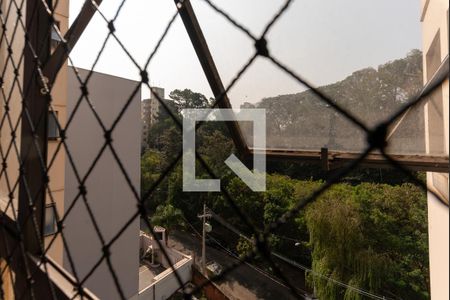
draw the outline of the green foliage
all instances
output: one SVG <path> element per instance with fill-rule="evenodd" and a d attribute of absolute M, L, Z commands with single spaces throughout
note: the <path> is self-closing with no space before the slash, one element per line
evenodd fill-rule
<path fill-rule="evenodd" d="M 354 187 L 342 184 L 334 186 L 307 209 L 306 219 L 312 250 L 312 267 L 315 272 L 325 274 L 345 283 L 371 292 L 384 294 L 389 290 L 389 295 L 409 299 L 428 299 L 428 270 L 426 200 L 424 194 L 417 187 L 407 184 L 399 186 L 364 184 Z M 328 299 L 362 299 L 360 295 L 349 289 L 345 290 L 326 280 L 311 276 L 309 278 L 316 288 L 319 298 Z"/>
<path fill-rule="evenodd" d="M 198 134 L 199 138 L 199 143 L 198 151 L 203 158 L 205 159 L 209 166 L 211 166 L 220 174 L 225 174 L 229 172 L 229 170 L 224 163 L 224 162 L 233 151 L 234 147 L 232 140 L 228 137 L 224 135 L 221 131 L 217 129 L 209 130 L 202 128 Z"/>
<path fill-rule="evenodd" d="M 166 109 L 161 108 L 158 115 L 156 124 L 153 124 L 149 131 L 148 140 L 148 144 L 149 148 L 160 151 L 165 155 L 165 160 L 168 161 L 174 158 L 181 150 L 181 130 L 176 125 Z M 182 109 L 191 108 L 207 108 L 212 100 L 208 100 L 204 95 L 192 91 L 188 89 L 180 90 L 176 89 L 169 94 L 169 97 L 173 100 L 163 100 L 170 111 L 174 116 L 181 120 L 181 113 Z"/>
<path fill-rule="evenodd" d="M 239 237 L 238 242 L 236 248 L 236 250 L 240 258 L 242 259 L 251 253 L 254 249 L 254 244 L 249 241 L 248 240 L 241 237 Z"/>
<path fill-rule="evenodd" d="M 170 204 L 164 205 L 159 205 L 150 220 L 151 224 L 154 226 L 158 225 L 163 227 L 169 230 L 176 229 L 180 229 L 185 227 L 185 223 L 183 214 L 181 210 L 177 208 Z"/>
<path fill-rule="evenodd" d="M 201 211 L 203 206 L 203 202 L 206 196 L 204 193 L 193 193 L 183 192 L 182 187 L 182 170 L 181 166 L 177 166 L 177 168 L 173 171 L 171 173 L 169 177 L 168 196 L 167 201 L 172 205 L 182 210 L 184 214 L 189 220 L 193 221 L 197 221 L 197 214 Z"/>
<path fill-rule="evenodd" d="M 179 111 L 186 108 L 204 108 L 209 106 L 210 102 L 205 96 L 199 93 L 194 92 L 189 89 L 180 90 L 176 89 L 169 94 L 169 97 L 174 100 L 174 102 Z"/>
<path fill-rule="evenodd" d="M 168 112 L 161 108 L 157 120 L 149 130 L 148 143 L 149 149 L 142 155 L 141 162 L 141 192 L 143 196 L 146 192 L 159 177 L 162 171 L 168 167 L 169 163 L 173 161 L 182 150 L 182 140 L 181 131 L 175 124 Z M 151 196 L 151 199 L 146 199 L 146 206 L 153 212 L 159 204 L 167 203 L 177 203 L 181 208 L 185 207 L 179 202 L 185 200 L 184 203 L 190 203 L 191 194 L 181 192 L 182 183 L 181 170 L 178 166 L 171 174 L 170 177 L 162 182 Z M 214 164 L 219 160 L 220 154 L 232 148 L 232 143 L 224 137 L 224 124 L 211 125 L 210 124 L 201 130 L 202 135 L 199 140 L 205 140 L 205 147 L 199 149 L 207 156 L 207 160 Z M 181 118 L 180 111 L 185 108 L 194 108 L 207 107 L 211 101 L 201 94 L 192 91 L 188 89 L 182 90 L 174 90 L 169 95 L 173 100 L 164 100 L 169 109 L 176 117 Z M 193 205 L 192 209 L 188 209 L 188 213 L 197 207 Z M 217 147 L 212 147 L 208 145 L 214 145 Z"/>
<path fill-rule="evenodd" d="M 310 234 L 310 238 L 313 249 L 313 270 L 321 274 L 329 274 L 334 278 L 349 283 L 349 282 L 358 283 L 358 287 L 365 283 L 376 288 L 379 281 L 379 277 L 367 276 L 370 274 L 382 275 L 375 271 L 378 266 L 373 265 L 363 258 L 369 255 L 365 252 L 364 236 L 360 230 L 361 222 L 358 212 L 355 206 L 347 202 L 347 195 L 351 194 L 351 187 L 344 185 L 340 185 L 332 188 L 324 197 L 327 201 L 322 199 L 315 203 L 308 211 L 306 218 Z M 341 299 L 343 291 L 333 283 L 321 278 L 315 278 L 315 285 L 319 298 L 328 299 Z M 358 269 L 360 273 L 354 272 Z"/>
<path fill-rule="evenodd" d="M 143 198 L 147 192 L 159 178 L 161 172 L 165 165 L 164 159 L 162 154 L 158 151 L 152 150 L 148 150 L 141 158 L 141 194 Z M 167 180 L 159 185 L 151 196 L 151 199 L 144 199 L 146 204 L 149 209 L 153 211 L 158 205 L 164 202 L 167 197 Z"/>
<path fill-rule="evenodd" d="M 182 135 L 179 129 L 174 126 L 171 126 L 165 130 L 161 137 L 161 150 L 164 154 L 164 158 L 167 163 L 173 161 L 182 150 L 182 145 L 181 141 Z"/>
<path fill-rule="evenodd" d="M 310 90 L 298 93 L 266 98 L 255 104 L 256 108 L 266 108 L 267 120 L 267 145 L 274 147 L 311 149 L 315 150 L 325 147 L 333 150 L 354 151 L 361 151 L 365 144 L 365 135 L 358 132 L 353 124 L 339 114 Z M 410 98 L 415 95 L 422 87 L 422 53 L 418 50 L 412 50 L 406 57 L 385 63 L 376 69 L 371 67 L 356 71 L 343 80 L 318 88 L 321 92 L 335 101 L 338 105 L 361 119 L 367 126 L 374 126 L 395 112 Z M 420 153 L 425 151 L 424 135 L 419 135 L 417 128 L 424 128 L 424 118 L 423 107 L 411 111 L 395 134 L 395 138 L 391 139 L 391 144 L 402 143 L 395 146 L 403 152 L 414 153 Z M 244 135 L 251 136 L 251 127 L 243 126 Z M 243 107 L 250 106 L 244 103 Z"/>
<path fill-rule="evenodd" d="M 377 170 L 358 170 L 345 179 L 352 184 L 336 184 L 305 209 L 293 216 L 269 235 L 269 247 L 305 265 L 310 265 L 314 271 L 331 277 L 350 285 L 390 297 L 406 299 L 427 299 L 429 283 L 426 202 L 424 193 L 412 184 L 391 185 L 374 183 L 361 183 L 365 181 L 387 181 L 393 184 L 402 183 L 405 179 L 393 173 L 382 173 Z M 253 225 L 262 230 L 308 197 L 325 182 L 316 179 L 321 177 L 316 167 L 284 162 L 273 166 L 274 173 L 267 176 L 267 191 L 263 193 L 254 193 L 225 166 L 224 160 L 235 150 L 223 123 L 207 121 L 197 133 L 197 150 L 214 172 L 220 175 L 223 184 L 239 208 L 246 214 Z M 204 203 L 232 225 L 247 236 L 254 234 L 239 217 L 221 193 L 186 193 L 182 191 L 182 169 L 179 164 L 159 186 L 146 204 L 154 213 L 150 222 L 170 229 L 183 227 L 184 217 L 193 223 L 198 222 L 197 214 L 201 211 Z M 172 159 L 181 149 L 181 136 L 179 130 L 167 115 L 160 115 L 157 123 L 150 130 L 151 149 L 142 155 L 142 190 L 147 191 Z M 317 134 L 328 134 L 327 129 L 301 124 L 309 113 L 308 122 L 320 122 L 321 115 L 317 115 L 316 109 L 324 109 L 314 99 L 304 100 L 304 106 L 295 108 L 298 95 L 282 97 L 278 101 L 264 100 L 260 103 L 272 109 L 270 130 L 292 130 L 296 132 L 314 127 Z M 417 74 L 418 53 L 413 52 L 406 60 L 392 62 L 382 66 L 377 70 L 364 70 L 347 78 L 343 86 L 351 84 L 357 75 L 366 78 L 379 77 L 387 84 L 386 89 L 398 84 L 406 93 L 413 93 L 416 82 L 414 76 L 408 80 L 395 78 L 394 74 L 400 70 L 408 70 Z M 310 275 L 308 279 L 315 288 L 320 299 L 362 299 L 361 295 L 352 290 L 339 287 L 333 283 Z M 175 90 L 169 96 L 174 99 L 173 110 L 178 116 L 181 108 L 204 107 L 210 102 L 203 95 L 187 90 Z M 253 244 L 244 239 L 230 233 L 225 228 L 221 237 L 230 248 L 234 247 L 241 256 L 253 250 Z M 198 163 L 196 170 L 197 178 L 210 178 Z M 383 92 L 393 99 L 399 90 L 390 89 Z M 360 110 L 373 109 L 377 104 L 371 108 L 362 107 L 354 101 L 353 106 Z M 333 86 L 327 86 L 324 90 L 337 92 Z M 213 234 L 218 234 L 220 226 L 214 226 Z M 292 117 L 297 109 L 299 119 Z M 313 114 L 319 116 L 314 120 L 309 117 Z M 289 174 L 296 179 L 276 173 Z M 380 180 L 372 180 L 379 175 Z M 311 97 L 303 93 L 302 97 Z"/>
<path fill-rule="evenodd" d="M 246 213 L 253 224 L 261 230 L 279 218 L 291 208 L 293 207 L 297 200 L 297 195 L 311 191 L 310 182 L 304 182 L 293 180 L 288 177 L 279 175 L 267 175 L 267 191 L 264 193 L 254 193 L 238 178 L 232 178 L 227 186 L 228 191 L 242 211 Z M 309 263 L 309 250 L 306 246 L 306 243 L 301 243 L 300 246 L 295 246 L 296 240 L 304 241 L 308 241 L 308 235 L 306 229 L 306 225 L 300 228 L 295 218 L 291 218 L 286 220 L 285 224 L 269 236 L 269 242 L 271 249 L 284 253 L 288 253 L 291 258 L 299 260 L 307 264 Z M 230 207 L 222 196 L 215 201 L 214 211 L 218 211 L 233 225 L 248 236 L 254 234 L 243 223 Z M 301 213 L 297 216 L 300 218 L 305 215 Z"/>

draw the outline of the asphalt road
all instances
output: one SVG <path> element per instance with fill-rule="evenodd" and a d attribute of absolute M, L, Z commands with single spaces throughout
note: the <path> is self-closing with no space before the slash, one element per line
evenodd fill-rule
<path fill-rule="evenodd" d="M 238 267 L 229 273 L 217 283 L 222 291 L 231 299 L 253 300 L 256 299 L 271 299 L 282 300 L 297 299 L 283 283 L 279 280 L 251 265 L 243 264 Z M 171 232 L 169 240 L 169 245 L 180 251 L 190 255 L 194 255 L 196 263 L 199 264 L 201 257 L 201 240 L 195 233 L 177 232 Z M 214 261 L 220 264 L 224 269 L 238 261 L 237 259 L 227 254 L 223 251 L 207 246 L 206 255 L 206 262 Z M 304 276 L 299 271 L 297 275 L 292 273 L 288 275 L 293 285 L 301 287 L 304 285 Z M 291 278 L 297 278 L 298 282 L 293 282 Z M 300 289 L 297 293 L 301 293 Z"/>

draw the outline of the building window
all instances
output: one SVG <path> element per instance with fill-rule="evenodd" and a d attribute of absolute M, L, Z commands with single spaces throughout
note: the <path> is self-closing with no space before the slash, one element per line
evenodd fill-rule
<path fill-rule="evenodd" d="M 51 41 L 50 48 L 51 46 L 51 51 L 54 51 L 58 45 L 59 45 L 62 40 L 60 36 L 54 27 L 53 25 L 51 28 L 51 38 L 50 36 Z M 59 32 L 60 27 L 60 23 L 59 21 L 55 21 L 55 25 L 58 29 Z"/>
<path fill-rule="evenodd" d="M 155 236 L 158 240 L 162 241 L 160 240 L 163 240 L 163 232 L 155 232 Z"/>
<path fill-rule="evenodd" d="M 429 97 L 427 102 L 428 124 L 428 131 L 429 141 L 428 150 L 429 154 L 436 155 L 445 155 L 445 134 L 443 112 L 444 112 L 443 101 L 443 94 L 442 87 L 439 87 L 431 93 Z"/>
<path fill-rule="evenodd" d="M 50 140 L 54 140 L 58 138 L 59 136 L 58 117 L 58 112 L 54 111 L 55 112 L 49 112 L 48 119 L 48 139 Z"/>
<path fill-rule="evenodd" d="M 449 201 L 449 175 L 446 173 L 432 173 L 432 184 L 435 192 L 442 197 L 442 198 L 448 205 Z"/>
<path fill-rule="evenodd" d="M 430 46 L 426 55 L 426 65 L 427 79 L 428 81 L 433 77 L 435 73 L 438 69 L 441 63 L 441 49 L 440 34 L 440 30 L 438 30 Z"/>
<path fill-rule="evenodd" d="M 46 206 L 45 211 L 45 216 L 44 231 L 43 229 L 44 236 L 55 234 L 57 230 L 55 212 L 55 208 L 53 204 L 51 204 Z"/>

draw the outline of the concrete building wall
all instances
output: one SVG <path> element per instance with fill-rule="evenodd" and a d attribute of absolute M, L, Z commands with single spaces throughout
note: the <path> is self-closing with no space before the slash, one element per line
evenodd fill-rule
<path fill-rule="evenodd" d="M 53 140 L 49 139 L 48 144 L 48 153 L 47 157 L 48 164 L 52 163 L 49 172 L 50 180 L 49 187 L 51 194 L 47 193 L 46 201 L 47 207 L 46 212 L 50 214 L 53 209 L 51 206 L 53 202 L 60 218 L 64 215 L 64 197 L 65 151 L 56 151 L 61 140 L 58 138 Z M 66 121 L 67 84 L 67 60 L 59 72 L 52 89 L 52 105 L 53 109 L 57 114 L 57 118 L 60 125 L 64 128 Z M 63 265 L 63 242 L 60 234 L 54 239 L 54 235 L 47 235 L 43 241 L 48 248 L 51 242 L 48 253 L 58 264 Z M 59 24 L 59 28 L 62 35 L 66 33 L 68 29 L 69 5 L 69 1 L 58 1 L 58 5 L 55 9 L 55 19 Z"/>
<path fill-rule="evenodd" d="M 8 114 L 9 118 L 5 118 L 0 129 L 0 140 L 2 152 L 5 156 L 9 152 L 6 159 L 7 167 L 7 173 L 0 177 L 0 209 L 5 208 L 5 204 L 9 201 L 8 192 L 12 189 L 19 174 L 19 162 L 14 149 L 8 150 L 12 142 L 11 136 L 14 126 L 18 123 L 16 130 L 15 128 L 17 149 L 20 149 L 21 122 L 17 120 L 21 117 L 22 101 L 20 89 L 24 89 L 23 79 L 24 71 L 24 63 L 19 63 L 24 47 L 24 30 L 20 25 L 15 29 L 18 18 L 15 7 L 9 0 L 1 1 L 2 16 L 6 22 L 6 32 L 0 46 L 0 72 L 4 71 L 2 79 L 2 93 L 0 97 L 0 115 Z M 65 158 L 64 151 L 60 151 L 55 156 L 58 140 L 48 140 L 48 149 L 47 162 L 53 161 L 49 173 L 50 182 L 49 187 L 51 194 L 47 193 L 46 202 L 49 206 L 52 201 L 61 216 L 64 211 L 64 168 Z M 52 90 L 52 108 L 58 112 L 59 123 L 64 127 L 67 95 L 67 84 L 66 67 L 59 72 Z M 68 25 L 69 1 L 60 1 L 55 10 L 55 18 L 59 23 L 61 33 L 65 35 Z M 58 263 L 62 265 L 62 254 L 63 248 L 61 238 L 57 237 L 47 253 Z M 17 200 L 19 189 L 15 188 L 13 204 L 17 215 L 18 204 Z M 22 8 L 22 20 L 25 24 L 26 8 L 25 1 Z M 12 219 L 14 215 L 12 210 L 13 206 L 9 206 L 6 212 Z M 45 244 L 47 247 L 54 235 L 46 235 Z M 18 66 L 17 82 L 15 84 L 14 68 Z M 12 54 L 8 59 L 7 49 L 10 45 L 12 50 Z M 0 37 L 4 30 L 0 27 Z M 7 113 L 5 110 L 5 104 L 9 109 Z M 9 14 L 7 19 L 5 14 Z"/>
<path fill-rule="evenodd" d="M 447 201 L 447 206 L 438 201 L 433 194 L 428 193 L 428 215 L 429 237 L 430 274 L 431 286 L 431 298 L 439 300 L 449 299 L 449 224 L 448 191 L 449 182 L 448 173 L 429 173 L 426 174 L 428 187 Z M 432 78 L 436 70 L 436 66 L 440 65 L 448 55 L 449 49 L 448 15 L 449 3 L 445 0 L 422 0 L 422 14 L 421 18 L 423 33 L 424 73 L 424 80 L 425 84 Z M 433 93 L 425 107 L 426 150 L 429 154 L 449 155 L 449 114 L 449 83 L 448 78 L 437 91 Z"/>
<path fill-rule="evenodd" d="M 137 211 L 137 203 L 110 149 L 106 148 L 84 184 L 87 191 L 86 198 L 92 210 L 103 238 L 108 243 L 114 236 Z M 82 198 L 74 204 L 65 224 L 65 232 L 71 254 L 75 262 L 77 275 L 81 277 L 85 276 L 97 262 L 102 255 L 102 245 Z M 79 177 L 84 177 L 105 142 L 104 134 L 86 100 L 82 100 L 67 131 L 67 143 Z M 136 191 L 140 192 L 140 140 L 141 136 L 140 113 L 140 90 L 134 97 L 112 134 L 113 145 Z M 106 128 L 110 128 L 133 91 L 139 83 L 134 81 L 98 73 L 94 73 L 87 84 L 89 99 Z M 113 267 L 126 297 L 130 298 L 138 294 L 139 245 L 139 221 L 137 217 L 128 227 L 110 249 Z M 103 261 L 87 282 L 87 287 L 100 298 L 109 300 L 120 299 L 111 274 L 105 261 Z M 71 207 L 79 192 L 79 184 L 71 164 L 67 162 L 65 184 L 65 212 Z M 74 112 L 80 93 L 80 85 L 70 67 L 68 73 L 68 115 Z M 67 251 L 64 255 L 64 267 L 71 272 Z M 79 69 L 81 78 L 85 79 L 88 71 Z"/>
<path fill-rule="evenodd" d="M 161 107 L 158 96 L 160 100 L 164 100 L 165 94 L 164 88 L 154 87 L 149 99 L 142 100 L 141 105 L 141 111 L 142 133 L 142 147 L 147 149 L 148 140 L 148 136 L 150 128 L 156 123 Z"/>
<path fill-rule="evenodd" d="M 139 292 L 138 300 L 165 300 L 169 297 L 173 295 L 176 291 L 180 289 L 179 283 L 172 269 L 170 268 L 161 273 L 154 277 L 154 284 Z M 185 258 L 178 262 L 174 266 L 183 283 L 185 284 L 191 281 L 192 277 L 192 267 L 193 261 L 191 257 Z"/>
<path fill-rule="evenodd" d="M 8 263 L 4 259 L 0 257 L 0 270 L 2 270 L 2 274 L 0 274 L 2 293 L 3 291 L 3 299 L 9 300 L 13 300 L 14 298 L 14 288 L 13 281 L 15 277 L 15 275 L 8 265 Z"/>
<path fill-rule="evenodd" d="M 0 178 L 0 211 L 6 213 L 12 220 L 17 216 L 19 188 L 13 188 L 19 176 L 19 160 L 14 148 L 21 150 L 21 123 L 22 99 L 21 92 L 24 88 L 23 78 L 24 74 L 24 65 L 21 57 L 25 44 L 24 31 L 18 20 L 17 9 L 10 0 L 0 1 L 2 19 L 5 23 L 6 33 L 1 25 L 0 27 L 1 42 L 0 47 L 0 71 L 1 75 L 0 90 L 0 115 L 2 120 L 0 128 L 0 135 L 1 161 L 5 157 L 6 167 Z M 55 155 L 57 140 L 48 142 L 48 161 L 55 158 L 49 173 L 50 182 L 49 187 L 52 197 L 47 192 L 46 203 L 55 202 L 55 206 L 62 216 L 64 209 L 64 151 L 60 151 L 59 154 Z M 64 125 L 67 93 L 67 79 L 63 68 L 57 78 L 52 91 L 53 108 L 59 112 L 60 122 Z M 0 257 L 0 267 L 2 271 L 1 280 L 4 299 L 14 299 L 13 287 L 14 273 L 6 264 L 4 260 Z M 61 1 L 55 11 L 55 19 L 59 21 L 62 33 L 66 33 L 68 24 L 69 1 Z M 57 237 L 48 251 L 48 255 L 52 257 L 55 262 L 62 265 L 62 244 L 61 239 Z M 25 24 L 26 8 L 26 1 L 18 3 L 21 7 L 21 20 Z M 7 205 L 10 199 L 9 192 L 14 189 L 12 201 L 13 205 Z M 44 243 L 48 247 L 51 236 L 46 236 Z M 15 147 L 10 148 L 13 143 L 12 134 L 15 130 Z M 8 56 L 7 47 L 11 47 L 12 52 Z"/>
<path fill-rule="evenodd" d="M 19 37 L 23 37 L 24 33 L 23 29 L 19 26 L 17 30 L 16 37 L 12 43 L 15 24 L 18 20 L 16 13 L 11 13 L 8 19 L 4 18 L 7 31 L 5 33 L 0 25 L 0 36 L 5 36 L 1 40 L 0 51 L 0 74 L 4 74 L 2 78 L 0 100 L 0 115 L 3 116 L 6 112 L 14 125 L 20 116 L 22 105 L 22 100 L 18 84 L 14 84 L 15 77 L 14 74 L 14 65 L 19 66 L 20 57 L 22 53 L 24 45 L 24 39 Z M 6 158 L 6 173 L 0 176 L 0 210 L 4 212 L 12 219 L 17 212 L 18 196 L 18 188 L 13 192 L 13 203 L 15 212 L 13 212 L 12 206 L 6 207 L 9 200 L 9 192 L 12 188 L 7 178 L 14 182 L 19 177 L 19 162 L 16 154 L 14 152 Z M 5 155 L 8 148 L 12 141 L 12 133 L 14 126 L 9 123 L 5 118 L 0 129 L 0 142 L 3 155 Z M 11 5 L 11 0 L 0 1 L 2 16 L 3 18 Z M 23 79 L 24 69 L 22 63 L 18 69 L 19 76 L 17 78 L 19 85 L 23 87 Z M 20 150 L 20 141 L 21 123 L 19 122 L 16 132 L 16 145 Z M 10 45 L 13 53 L 9 56 L 7 50 Z M 21 12 L 25 15 L 26 9 L 25 3 Z M 5 111 L 5 104 L 8 104 L 9 112 Z M 21 18 L 25 23 L 25 17 Z"/>

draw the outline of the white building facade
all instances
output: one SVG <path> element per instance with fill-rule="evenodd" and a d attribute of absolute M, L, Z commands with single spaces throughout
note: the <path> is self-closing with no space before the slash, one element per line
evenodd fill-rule
<path fill-rule="evenodd" d="M 439 201 L 432 193 L 428 192 L 428 217 L 431 295 L 431 299 L 444 300 L 449 299 L 449 211 L 448 207 L 449 191 L 449 173 L 427 172 L 427 183 L 429 190 L 440 196 L 443 201 Z M 424 85 L 430 84 L 441 73 L 448 69 L 449 37 L 449 2 L 445 0 L 422 0 L 422 10 L 421 19 L 423 32 L 424 78 Z M 448 77 L 430 96 L 425 106 L 425 134 L 427 155 L 444 156 L 449 157 L 449 82 Z"/>

